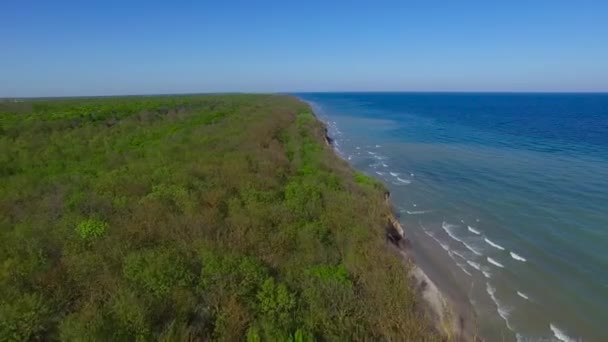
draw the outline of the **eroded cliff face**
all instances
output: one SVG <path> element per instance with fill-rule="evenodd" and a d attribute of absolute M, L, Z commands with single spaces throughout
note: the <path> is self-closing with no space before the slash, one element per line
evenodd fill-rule
<path fill-rule="evenodd" d="M 386 191 L 384 194 L 385 203 L 388 208 L 386 232 L 388 239 L 398 246 L 405 243 L 407 245 L 407 241 L 403 228 L 392 212 L 392 208 L 390 200 L 390 192 Z"/>

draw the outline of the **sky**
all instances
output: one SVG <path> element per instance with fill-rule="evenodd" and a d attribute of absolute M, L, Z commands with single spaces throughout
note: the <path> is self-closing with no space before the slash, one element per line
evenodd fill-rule
<path fill-rule="evenodd" d="M 379 1 L 288 1 L 153 1 L 40 1 L 4 1 L 0 7 L 0 97 L 112 95 L 223 92 L 382 91 L 608 91 L 608 1 L 561 0 L 507 1 Z"/>

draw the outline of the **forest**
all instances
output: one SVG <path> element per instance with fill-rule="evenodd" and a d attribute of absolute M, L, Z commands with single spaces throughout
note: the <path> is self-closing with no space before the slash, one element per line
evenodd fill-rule
<path fill-rule="evenodd" d="M 325 139 L 325 129 L 307 104 L 289 95 L 212 95 L 39 99 L 0 102 L 0 340 L 135 341 L 217 340 L 276 341 L 313 341 L 374 340 L 429 341 L 440 340 L 408 279 L 408 265 L 387 247 L 386 226 L 391 209 L 385 202 L 383 184 L 355 170 L 335 155 Z"/>

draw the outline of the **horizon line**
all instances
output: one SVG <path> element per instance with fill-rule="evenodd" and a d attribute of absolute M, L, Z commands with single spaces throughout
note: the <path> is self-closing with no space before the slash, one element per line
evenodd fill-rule
<path fill-rule="evenodd" d="M 321 90 L 317 91 L 311 90 L 303 91 L 221 91 L 199 92 L 152 93 L 111 94 L 97 95 L 92 94 L 86 95 L 59 95 L 37 96 L 8 96 L 6 97 L 0 96 L 0 101 L 8 100 L 27 99 L 50 99 L 73 98 L 91 98 L 114 97 L 160 96 L 175 96 L 198 95 L 240 94 L 285 94 L 289 95 L 298 94 L 328 94 L 335 93 L 348 94 L 391 93 L 396 94 L 400 93 L 423 94 L 548 94 L 546 95 L 555 94 L 569 94 L 608 95 L 608 90 L 594 91 L 578 90 L 564 91 L 544 91 L 546 90 L 520 91 L 474 90 L 455 91 L 451 90 L 434 90 L 430 91 L 424 90 Z"/>

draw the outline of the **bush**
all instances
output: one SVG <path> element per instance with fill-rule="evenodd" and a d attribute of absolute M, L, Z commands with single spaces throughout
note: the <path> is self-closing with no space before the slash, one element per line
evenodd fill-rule
<path fill-rule="evenodd" d="M 77 226 L 76 231 L 82 240 L 90 240 L 101 237 L 105 234 L 109 226 L 106 222 L 100 220 L 95 218 L 90 218 L 80 222 Z"/>
<path fill-rule="evenodd" d="M 136 290 L 143 290 L 149 293 L 156 298 L 166 298 L 170 291 L 178 286 L 189 287 L 192 283 L 194 277 L 184 259 L 179 253 L 172 249 L 160 247 L 162 248 L 157 248 L 133 252 L 126 256 L 124 263 L 123 271 L 126 279 L 130 281 Z"/>

